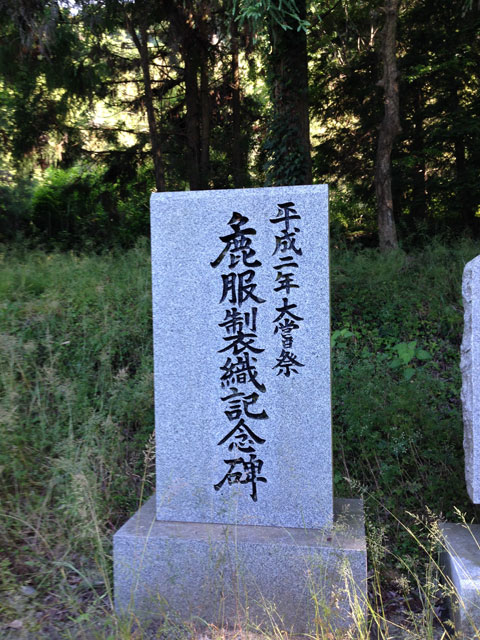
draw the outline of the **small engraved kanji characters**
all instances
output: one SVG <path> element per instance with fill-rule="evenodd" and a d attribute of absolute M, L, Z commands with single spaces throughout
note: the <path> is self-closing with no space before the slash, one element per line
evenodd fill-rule
<path fill-rule="evenodd" d="M 237 447 L 241 452 L 251 453 L 255 452 L 254 444 L 262 444 L 266 441 L 253 432 L 253 431 L 245 422 L 242 418 L 232 430 L 216 444 L 221 445 L 232 439 L 235 441 L 229 444 L 228 448 L 230 451 Z"/>
<path fill-rule="evenodd" d="M 296 247 L 296 234 L 301 230 L 298 228 L 293 226 L 293 231 L 290 231 L 290 221 L 293 220 L 302 219 L 293 208 L 294 204 L 293 202 L 286 202 L 288 203 L 278 204 L 277 216 L 269 220 L 274 224 L 284 221 L 284 228 L 283 228 L 280 236 L 275 236 L 276 242 L 275 250 L 273 254 L 274 256 L 279 250 L 284 253 L 288 251 L 293 251 L 298 255 L 302 255 L 302 250 Z"/>
<path fill-rule="evenodd" d="M 222 296 L 220 302 L 221 304 L 228 296 L 228 302 L 232 304 L 237 304 L 240 306 L 249 298 L 259 304 L 265 302 L 265 300 L 257 297 L 254 293 L 257 286 L 253 281 L 255 274 L 254 270 L 250 269 L 242 273 L 234 273 L 222 274 L 223 287 Z"/>
<path fill-rule="evenodd" d="M 281 320 L 287 315 L 294 320 L 302 322 L 303 318 L 294 314 L 292 310 L 298 306 L 295 304 L 289 304 L 288 298 L 284 296 L 283 301 L 283 306 L 275 309 L 279 312 L 279 315 L 275 318 L 273 322 L 277 323 Z M 276 333 L 276 330 L 273 332 Z M 298 328 L 298 326 L 294 328 Z"/>
<path fill-rule="evenodd" d="M 243 331 L 239 331 L 236 335 L 229 336 L 222 338 L 228 343 L 227 346 L 217 351 L 221 353 L 231 349 L 234 355 L 238 355 L 247 349 L 251 352 L 258 354 L 265 350 L 254 346 L 256 337 L 257 337 L 255 333 L 244 334 Z"/>
<path fill-rule="evenodd" d="M 222 401 L 227 402 L 228 400 L 229 408 L 225 413 L 230 421 L 238 419 L 241 415 L 243 411 L 248 418 L 261 420 L 269 418 L 265 410 L 264 410 L 259 413 L 254 413 L 247 408 L 256 403 L 259 397 L 259 395 L 255 392 L 247 395 L 243 392 L 239 392 L 237 387 L 231 387 L 232 394 L 221 398 Z"/>
<path fill-rule="evenodd" d="M 243 354 L 238 356 L 235 363 L 229 356 L 224 364 L 220 368 L 223 373 L 220 379 L 222 387 L 228 387 L 232 384 L 246 384 L 250 382 L 263 394 L 266 390 L 265 385 L 261 383 L 257 380 L 258 372 L 255 364 L 257 359 L 253 357 L 250 359 L 249 352 Z"/>
<path fill-rule="evenodd" d="M 228 224 L 232 227 L 233 233 L 219 238 L 225 243 L 225 247 L 217 258 L 209 264 L 215 268 L 221 263 L 229 251 L 230 253 L 230 261 L 229 268 L 232 269 L 241 261 L 246 267 L 256 268 L 262 265 L 259 260 L 251 260 L 255 257 L 255 252 L 251 245 L 252 239 L 246 236 L 256 235 L 256 230 L 250 228 L 241 230 L 241 228 L 249 219 L 237 212 L 234 212 Z"/>
<path fill-rule="evenodd" d="M 288 273 L 278 272 L 276 277 L 276 281 L 280 284 L 273 290 L 276 291 L 281 291 L 285 290 L 286 294 L 289 295 L 292 288 L 299 288 L 299 285 L 294 283 L 294 273 Z"/>
<path fill-rule="evenodd" d="M 245 327 L 254 332 L 256 332 L 256 321 L 258 309 L 257 307 L 252 307 L 251 311 L 239 312 L 236 307 L 226 310 L 224 320 L 218 325 L 225 329 L 228 335 L 232 335 L 244 330 Z"/>
<path fill-rule="evenodd" d="M 288 231 L 290 227 L 290 220 L 300 220 L 301 217 L 293 207 L 295 206 L 293 202 L 286 202 L 288 203 L 278 204 L 278 208 L 277 213 L 275 218 L 271 218 L 270 220 L 274 225 L 280 222 L 284 222 L 284 228 Z"/>
<path fill-rule="evenodd" d="M 303 367 L 304 365 L 298 362 L 295 355 L 293 352 L 282 349 L 280 356 L 277 360 L 277 364 L 273 368 L 279 368 L 279 374 L 282 373 L 287 377 L 289 377 L 292 371 L 298 374 L 298 370 L 293 367 Z"/>
<path fill-rule="evenodd" d="M 272 224 L 284 223 L 280 235 L 275 235 L 275 247 L 272 255 L 281 254 L 288 254 L 278 256 L 278 264 L 274 265 L 276 272 L 274 292 L 281 293 L 283 305 L 276 308 L 278 315 L 273 321 L 275 323 L 274 334 L 280 333 L 281 338 L 282 350 L 273 369 L 278 369 L 278 374 L 289 378 L 292 373 L 298 373 L 298 367 L 304 367 L 292 350 L 294 339 L 293 332 L 300 328 L 303 318 L 292 311 L 297 308 L 297 304 L 289 302 L 290 293 L 295 289 L 299 289 L 299 284 L 295 281 L 296 271 L 299 267 L 297 260 L 298 256 L 302 256 L 302 249 L 297 246 L 297 234 L 300 230 L 293 221 L 301 220 L 293 202 L 288 202 L 278 205 L 277 215 L 269 220 Z"/>
<path fill-rule="evenodd" d="M 213 486 L 218 492 L 226 481 L 230 485 L 238 483 L 241 484 L 251 484 L 251 491 L 250 496 L 255 503 L 257 500 L 257 482 L 267 482 L 266 478 L 260 475 L 263 465 L 263 461 L 257 458 L 256 454 L 250 452 L 250 456 L 247 461 L 242 457 L 224 460 L 225 463 L 231 466 L 221 481 Z"/>

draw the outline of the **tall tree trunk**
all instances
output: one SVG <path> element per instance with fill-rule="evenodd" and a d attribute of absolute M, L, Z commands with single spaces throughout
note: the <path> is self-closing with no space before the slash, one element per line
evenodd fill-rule
<path fill-rule="evenodd" d="M 454 138 L 454 150 L 456 181 L 455 187 L 457 206 L 465 229 L 471 228 L 472 224 L 475 220 L 475 208 L 472 201 L 471 196 L 470 186 L 467 179 L 467 165 L 465 141 L 461 125 L 456 127 Z M 452 80 L 450 112 L 458 117 L 461 113 L 460 98 L 461 85 L 458 81 Z"/>
<path fill-rule="evenodd" d="M 165 191 L 165 180 L 163 160 L 159 135 L 156 121 L 150 72 L 148 50 L 148 38 L 145 25 L 140 25 L 140 37 L 137 33 L 134 25 L 129 17 L 127 17 L 127 28 L 139 53 L 145 92 L 145 103 L 151 143 L 155 177 L 155 183 L 157 191 Z"/>
<path fill-rule="evenodd" d="M 230 27 L 231 35 L 231 77 L 232 99 L 232 128 L 231 151 L 231 159 L 233 183 L 235 188 L 243 188 L 246 184 L 246 172 L 243 160 L 242 146 L 241 133 L 240 94 L 239 52 L 238 33 L 238 26 L 234 15 L 232 18 Z"/>
<path fill-rule="evenodd" d="M 187 172 L 190 189 L 196 190 L 208 187 L 209 169 L 210 121 L 210 103 L 208 73 L 208 57 L 210 44 L 207 25 L 208 11 L 208 6 L 205 1 L 199 8 L 190 0 L 185 0 L 181 3 L 170 0 L 163 0 L 162 4 L 176 33 L 176 38 L 180 45 L 181 54 L 184 64 L 185 102 L 186 107 L 185 128 L 187 155 Z M 199 88 L 199 72 L 200 74 L 200 91 Z"/>
<path fill-rule="evenodd" d="M 385 0 L 385 22 L 383 33 L 382 53 L 383 75 L 379 85 L 383 87 L 384 95 L 384 117 L 379 130 L 375 172 L 375 188 L 377 204 L 379 239 L 380 250 L 384 251 L 398 247 L 398 242 L 393 211 L 391 163 L 391 154 L 395 138 L 400 132 L 398 75 L 396 59 L 396 27 L 398 15 L 399 0 Z"/>
<path fill-rule="evenodd" d="M 197 78 L 198 64 L 198 60 L 194 50 L 194 40 L 189 38 L 183 52 L 185 81 L 186 111 L 186 130 L 188 171 L 189 184 L 191 190 L 196 190 L 201 188 L 200 168 L 200 129 L 199 106 L 198 77 Z"/>
<path fill-rule="evenodd" d="M 415 160 L 413 180 L 412 207 L 413 213 L 416 219 L 425 219 L 427 215 L 426 186 L 425 181 L 426 171 L 425 160 L 424 137 L 424 121 L 422 91 L 422 87 L 418 86 L 415 91 L 413 109 L 413 123 L 414 125 L 412 143 L 412 154 Z"/>
<path fill-rule="evenodd" d="M 276 23 L 272 23 L 270 31 L 272 50 L 270 58 L 270 80 L 273 102 L 274 116 L 269 137 L 269 144 L 273 153 L 272 180 L 273 184 L 309 184 L 312 180 L 312 171 L 310 149 L 308 100 L 308 74 L 306 33 L 302 30 L 298 31 L 298 22 L 293 18 L 285 18 L 291 29 L 284 29 Z M 297 8 L 300 19 L 306 19 L 306 0 L 297 0 Z"/>
<path fill-rule="evenodd" d="M 200 177 L 200 188 L 204 189 L 208 188 L 210 171 L 210 158 L 209 154 L 210 146 L 210 128 L 211 116 L 208 71 L 208 59 L 206 53 L 203 51 L 200 61 L 200 101 L 201 105 L 200 138 L 200 165 L 199 169 Z"/>
<path fill-rule="evenodd" d="M 472 206 L 469 190 L 470 191 L 468 183 L 466 179 L 466 149 L 463 136 L 457 134 L 454 143 L 455 166 L 456 174 L 456 186 L 457 200 L 461 209 L 460 214 L 463 220 L 463 224 L 466 229 L 470 228 L 474 219 L 475 210 Z"/>

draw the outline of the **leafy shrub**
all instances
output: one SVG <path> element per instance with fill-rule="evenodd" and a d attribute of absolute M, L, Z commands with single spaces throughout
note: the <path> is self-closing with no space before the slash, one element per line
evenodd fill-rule
<path fill-rule="evenodd" d="M 31 205 L 31 226 L 28 233 L 39 240 L 41 244 L 48 248 L 57 247 L 62 249 L 107 248 L 115 244 L 131 247 L 139 236 L 149 234 L 149 219 L 148 215 L 150 171 L 148 167 L 130 171 L 130 181 L 126 181 L 109 169 L 90 165 L 83 165 L 67 169 L 50 169 L 34 190 Z"/>
<path fill-rule="evenodd" d="M 346 245 L 359 244 L 365 246 L 377 246 L 378 238 L 376 214 L 374 203 L 362 200 L 355 191 L 354 187 L 340 186 L 329 188 L 329 197 L 330 231 L 332 243 L 337 248 Z"/>
<path fill-rule="evenodd" d="M 460 402 L 461 377 L 459 369 L 460 346 L 463 329 L 461 282 L 463 265 L 480 251 L 472 242 L 460 242 L 452 249 L 433 242 L 425 251 L 408 255 L 399 251 L 384 256 L 373 250 L 333 252 L 332 277 L 332 310 L 333 426 L 336 493 L 358 494 L 359 486 L 364 487 L 376 520 L 385 518 L 385 508 L 402 522 L 408 521 L 407 512 L 422 514 L 427 506 L 437 514 L 455 519 L 454 507 L 474 514 L 465 489 L 463 453 L 463 431 Z M 396 545 L 406 545 L 413 554 L 412 540 L 395 530 Z"/>
<path fill-rule="evenodd" d="M 0 181 L 0 242 L 4 243 L 19 239 L 25 232 L 29 225 L 31 210 L 30 204 L 33 185 L 28 181 L 20 179 L 17 183 L 4 181 Z"/>
<path fill-rule="evenodd" d="M 86 167 L 76 167 L 67 170 L 59 169 L 52 169 L 48 171 L 44 180 L 38 185 L 33 194 L 32 203 L 32 221 L 35 231 L 45 244 L 50 245 L 54 242 L 66 248 L 79 245 L 83 238 L 91 237 L 106 243 L 108 236 L 109 216 L 103 204 L 105 188 L 101 181 L 102 173 L 98 169 Z"/>

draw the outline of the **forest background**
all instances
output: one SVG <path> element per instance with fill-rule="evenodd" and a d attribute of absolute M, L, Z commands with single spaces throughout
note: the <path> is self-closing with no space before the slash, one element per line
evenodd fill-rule
<path fill-rule="evenodd" d="M 445 616 L 439 579 L 432 569 L 434 522 L 479 516 L 466 495 L 463 468 L 459 354 L 463 325 L 460 284 L 463 265 L 480 252 L 480 127 L 479 120 L 480 5 L 472 1 L 430 0 L 331 0 L 323 2 L 248 0 L 59 2 L 40 0 L 0 0 L 0 487 L 2 502 L 0 513 L 0 613 L 7 638 L 22 629 L 26 637 L 141 637 L 141 630 L 124 629 L 112 613 L 111 536 L 154 488 L 153 407 L 149 233 L 149 194 L 155 190 L 205 189 L 327 182 L 330 186 L 331 225 L 333 422 L 336 496 L 365 496 L 369 542 L 370 590 L 378 627 L 390 616 L 389 602 L 418 639 L 434 638 L 432 627 Z"/>
<path fill-rule="evenodd" d="M 182 3 L 141 0 L 70 1 L 2 0 L 0 19 L 0 239 L 7 242 L 19 236 L 61 247 L 131 245 L 139 235 L 148 235 L 148 193 L 153 190 L 205 189 L 327 182 L 332 187 L 333 231 L 343 239 L 360 239 L 367 245 L 397 246 L 398 235 L 405 249 L 428 241 L 433 233 L 478 233 L 480 196 L 479 169 L 479 5 L 471 0 L 458 1 L 396 0 L 332 0 L 305 4 L 305 0 L 287 0 L 277 5 L 266 0 L 186 0 Z"/>

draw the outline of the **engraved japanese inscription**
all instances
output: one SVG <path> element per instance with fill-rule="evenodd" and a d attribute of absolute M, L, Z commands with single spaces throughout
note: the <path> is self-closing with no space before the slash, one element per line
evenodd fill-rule
<path fill-rule="evenodd" d="M 259 306 L 266 301 L 256 294 L 255 269 L 262 267 L 252 244 L 252 238 L 257 232 L 251 227 L 245 227 L 249 218 L 235 211 L 228 223 L 232 232 L 219 238 L 225 245 L 220 255 L 210 264 L 215 269 L 223 263 L 227 272 L 221 274 L 221 293 L 220 304 L 224 304 L 224 317 L 218 326 L 224 331 L 223 340 L 226 344 L 217 351 L 226 354 L 226 360 L 220 368 L 221 372 L 220 381 L 222 389 L 228 391 L 220 400 L 225 403 L 224 413 L 228 420 L 229 431 L 217 444 L 226 447 L 231 454 L 223 461 L 229 467 L 222 479 L 213 486 L 217 492 L 225 483 L 250 485 L 250 497 L 257 502 L 257 484 L 268 482 L 262 473 L 263 461 L 257 454 L 257 448 L 264 444 L 265 440 L 252 425 L 252 421 L 268 420 L 266 409 L 255 411 L 253 407 L 259 400 L 259 392 L 265 394 L 265 385 L 259 380 L 258 357 L 264 350 L 256 345 L 257 337 L 257 317 Z"/>
<path fill-rule="evenodd" d="M 329 313 L 328 192 L 326 185 L 157 193 L 152 196 L 152 266 L 154 339 L 157 496 L 158 520 L 272 526 L 321 528 L 333 519 L 332 480 Z"/>
<path fill-rule="evenodd" d="M 298 374 L 298 368 L 305 366 L 297 358 L 293 350 L 294 332 L 298 330 L 304 318 L 298 315 L 297 304 L 289 301 L 290 295 L 292 289 L 299 289 L 299 285 L 296 281 L 295 274 L 299 267 L 299 261 L 302 255 L 302 250 L 297 243 L 297 235 L 300 231 L 298 224 L 301 217 L 294 208 L 294 202 L 288 202 L 278 205 L 277 215 L 270 219 L 271 224 L 280 224 L 279 235 L 275 235 L 275 247 L 273 255 L 278 255 L 278 262 L 274 267 L 277 273 L 276 278 L 277 286 L 273 290 L 283 297 L 279 307 L 275 307 L 278 314 L 274 321 L 275 325 L 274 333 L 281 336 L 281 351 L 274 368 L 278 370 L 278 375 L 290 376 L 292 372 Z"/>
<path fill-rule="evenodd" d="M 231 231 L 219 238 L 224 245 L 218 257 L 209 263 L 213 269 L 223 267 L 219 284 L 221 293 L 219 303 L 223 305 L 224 317 L 218 325 L 223 332 L 223 346 L 217 351 L 225 354 L 226 358 L 220 369 L 220 386 L 227 394 L 220 398 L 225 404 L 224 414 L 229 422 L 229 432 L 216 444 L 226 447 L 231 455 L 223 460 L 228 467 L 223 477 L 213 487 L 218 492 L 224 485 L 243 484 L 250 486 L 250 496 L 255 503 L 258 499 L 257 484 L 268 482 L 258 450 L 267 441 L 253 421 L 268 420 L 267 411 L 261 407 L 255 411 L 252 405 L 257 405 L 261 394 L 265 394 L 266 388 L 259 375 L 259 357 L 265 350 L 258 345 L 257 318 L 260 306 L 267 301 L 257 293 L 256 270 L 262 268 L 262 262 L 257 258 L 253 240 L 258 232 L 249 224 L 249 217 L 234 211 L 228 223 Z M 276 213 L 269 221 L 274 225 L 278 225 L 273 255 L 278 257 L 274 266 L 275 278 L 274 295 L 279 297 L 274 324 L 274 333 L 280 336 L 281 350 L 272 369 L 278 369 L 277 375 L 288 377 L 293 373 L 298 374 L 300 367 L 304 367 L 293 351 L 294 333 L 299 329 L 304 318 L 298 315 L 297 303 L 290 301 L 294 290 L 300 288 L 295 276 L 302 254 L 298 239 L 301 218 L 292 201 L 278 204 Z"/>

